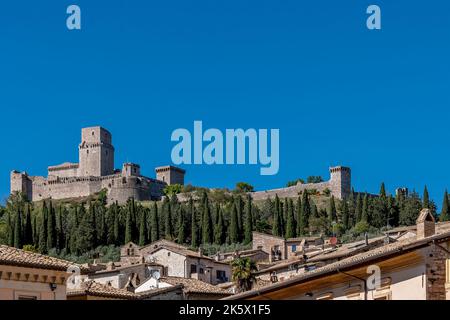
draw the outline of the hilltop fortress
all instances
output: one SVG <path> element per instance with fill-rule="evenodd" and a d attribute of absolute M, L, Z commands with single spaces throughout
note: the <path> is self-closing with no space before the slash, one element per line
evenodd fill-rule
<path fill-rule="evenodd" d="M 12 171 L 10 179 L 11 192 L 22 192 L 30 201 L 37 201 L 50 198 L 55 199 L 62 199 L 86 197 L 106 189 L 109 203 L 117 201 L 122 204 L 132 197 L 139 201 L 161 199 L 164 187 L 173 184 L 184 184 L 184 170 L 173 166 L 156 167 L 156 179 L 145 177 L 140 174 L 140 165 L 132 163 L 124 163 L 121 169 L 114 169 L 114 154 L 115 150 L 112 144 L 112 135 L 106 129 L 99 127 L 82 128 L 79 149 L 79 163 L 65 163 L 55 166 L 48 166 L 48 177 L 36 176 L 30 176 L 25 172 Z"/>
<path fill-rule="evenodd" d="M 156 168 L 156 179 L 140 175 L 140 165 L 132 163 L 124 163 L 121 169 L 114 169 L 114 154 L 115 150 L 112 144 L 112 134 L 105 129 L 100 127 L 82 128 L 81 135 L 81 142 L 79 146 L 79 163 L 66 163 L 48 167 L 48 176 L 31 176 L 24 172 L 12 171 L 10 178 L 11 193 L 16 192 L 21 192 L 31 201 L 38 201 L 46 199 L 70 199 L 87 197 L 103 190 L 107 190 L 107 198 L 109 203 L 117 202 L 124 203 L 131 197 L 138 201 L 151 200 L 159 200 L 163 195 L 163 190 L 167 185 L 178 184 L 184 185 L 185 170 L 172 166 L 165 166 Z M 351 171 L 349 167 L 338 166 L 330 168 L 330 180 L 325 182 L 304 184 L 298 183 L 294 186 L 271 190 L 251 192 L 253 200 L 262 200 L 277 195 L 281 198 L 288 197 L 296 197 L 304 190 L 314 190 L 321 192 L 327 190 L 338 199 L 343 199 L 351 194 Z M 182 201 L 188 199 L 181 193 L 178 198 Z"/>

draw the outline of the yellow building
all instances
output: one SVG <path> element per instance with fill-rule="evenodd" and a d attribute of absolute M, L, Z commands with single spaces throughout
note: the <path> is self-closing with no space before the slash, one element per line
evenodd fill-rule
<path fill-rule="evenodd" d="M 3 245 L 0 245 L 0 300 L 66 300 L 66 281 L 71 274 L 67 271 L 75 265 L 71 262 L 39 254 L 26 251 Z M 81 267 L 80 271 L 84 270 Z"/>

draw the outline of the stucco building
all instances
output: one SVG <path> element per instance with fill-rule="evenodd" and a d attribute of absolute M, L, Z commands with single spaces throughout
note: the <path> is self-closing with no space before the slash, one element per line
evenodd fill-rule
<path fill-rule="evenodd" d="M 70 271 L 74 264 L 68 261 L 63 260 L 2 245 L 0 245 L 0 300 L 66 300 L 66 282 L 71 275 Z M 80 271 L 86 271 L 81 267 L 77 266 Z"/>

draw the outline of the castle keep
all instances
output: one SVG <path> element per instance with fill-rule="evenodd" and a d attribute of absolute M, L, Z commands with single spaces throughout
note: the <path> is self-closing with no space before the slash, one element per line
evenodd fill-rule
<path fill-rule="evenodd" d="M 163 194 L 164 187 L 171 184 L 184 184 L 185 170 L 171 166 L 167 166 L 156 168 L 156 179 L 145 177 L 140 174 L 140 168 L 139 164 L 127 163 L 123 164 L 122 169 L 114 169 L 114 154 L 115 150 L 112 144 L 112 135 L 106 129 L 99 127 L 82 128 L 81 141 L 79 148 L 79 163 L 65 163 L 55 166 L 48 166 L 48 177 L 36 176 L 30 176 L 25 172 L 11 171 L 11 192 L 22 192 L 30 201 L 37 201 L 50 198 L 55 199 L 61 199 L 85 197 L 101 191 L 103 189 L 107 190 L 108 201 L 123 203 L 133 196 L 137 201 L 159 199 Z"/>

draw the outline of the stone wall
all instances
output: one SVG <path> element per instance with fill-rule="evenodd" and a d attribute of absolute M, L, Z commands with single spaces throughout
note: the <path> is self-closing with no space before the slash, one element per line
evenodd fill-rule
<path fill-rule="evenodd" d="M 442 244 L 435 244 L 431 245 L 425 253 L 427 261 L 426 268 L 426 278 L 427 276 L 426 290 L 427 300 L 446 300 L 447 291 L 446 286 L 447 281 L 446 278 L 446 262 L 449 257 L 445 250 L 449 250 L 450 248 L 449 243 L 444 243 Z"/>
<path fill-rule="evenodd" d="M 328 189 L 333 196 L 338 199 L 343 199 L 351 194 L 351 170 L 347 167 L 338 166 L 329 168 L 330 174 L 330 180 L 325 182 L 304 184 L 299 183 L 294 186 L 270 190 L 253 192 L 251 197 L 255 200 L 266 200 L 268 197 L 273 198 L 277 195 L 281 198 L 288 198 L 297 197 L 305 190 L 315 190 L 322 193 Z"/>

